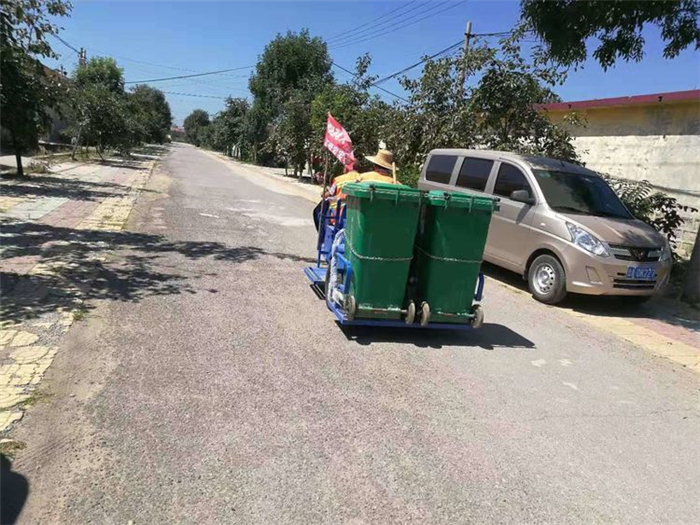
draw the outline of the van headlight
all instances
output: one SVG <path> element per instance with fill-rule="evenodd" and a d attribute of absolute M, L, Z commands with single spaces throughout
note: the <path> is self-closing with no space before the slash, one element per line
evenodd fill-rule
<path fill-rule="evenodd" d="M 602 257 L 609 257 L 610 255 L 605 245 L 598 239 L 587 231 L 573 224 L 567 222 L 566 225 L 571 235 L 571 240 L 574 244 L 595 255 Z"/>

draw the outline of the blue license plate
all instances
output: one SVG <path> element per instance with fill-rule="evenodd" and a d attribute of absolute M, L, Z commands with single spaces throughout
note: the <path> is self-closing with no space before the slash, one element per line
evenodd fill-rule
<path fill-rule="evenodd" d="M 651 281 L 656 279 L 656 269 L 648 267 L 627 267 L 627 279 L 646 280 Z"/>

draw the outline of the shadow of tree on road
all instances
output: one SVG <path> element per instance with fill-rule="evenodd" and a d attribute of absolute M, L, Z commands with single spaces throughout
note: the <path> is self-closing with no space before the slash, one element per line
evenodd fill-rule
<path fill-rule="evenodd" d="M 0 195 L 7 197 L 56 198 L 62 198 L 81 201 L 100 201 L 110 197 L 120 197 L 125 195 L 130 191 L 130 186 L 109 182 L 94 182 L 49 175 L 33 176 L 26 179 L 16 179 L 7 183 L 0 184 Z M 141 191 L 148 193 L 153 190 L 142 189 Z"/>
<path fill-rule="evenodd" d="M 177 254 L 190 260 L 208 258 L 237 264 L 267 256 L 283 260 L 311 261 L 292 254 L 269 252 L 254 246 L 231 247 L 218 242 L 194 241 L 172 241 L 161 235 L 116 231 L 80 230 L 34 223 L 8 220 L 2 222 L 3 243 L 2 247 L 3 263 L 0 278 L 3 300 L 0 306 L 0 314 L 4 320 L 19 321 L 38 317 L 44 313 L 90 307 L 89 300 L 96 299 L 135 302 L 149 296 L 197 293 L 190 282 L 200 277 L 187 266 L 179 273 L 163 269 L 158 260 L 168 254 Z M 13 261 L 25 261 L 35 257 L 43 264 L 40 271 L 25 275 L 12 270 Z M 120 252 L 118 257 L 107 257 L 113 251 Z"/>

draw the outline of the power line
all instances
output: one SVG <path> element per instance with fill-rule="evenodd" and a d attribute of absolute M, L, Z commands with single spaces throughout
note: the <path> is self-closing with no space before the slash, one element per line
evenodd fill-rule
<path fill-rule="evenodd" d="M 431 60 L 449 51 L 462 45 L 462 40 L 432 55 L 422 59 L 419 61 L 397 72 L 380 79 L 370 85 L 374 87 L 400 75 L 416 67 L 429 60 Z"/>
<path fill-rule="evenodd" d="M 194 73 L 193 75 L 184 75 L 171 78 L 173 79 L 188 78 L 192 77 L 216 74 L 220 74 L 224 72 L 234 71 L 252 68 L 253 66 L 249 66 L 214 72 L 203 72 L 191 69 L 152 63 L 145 61 L 133 59 L 118 55 L 114 55 L 101 50 L 92 48 L 92 51 L 95 52 L 96 56 L 102 56 L 110 58 L 115 58 L 154 67 L 182 71 L 188 71 Z M 81 54 L 81 51 L 77 49 L 73 45 L 57 35 L 53 35 L 64 45 L 79 55 Z M 232 78 L 242 78 L 246 75 L 234 75 L 236 76 L 223 75 Z M 148 81 L 137 81 L 135 82 L 125 82 L 125 84 L 144 82 Z M 159 81 L 162 79 L 152 80 L 155 81 Z"/>
<path fill-rule="evenodd" d="M 452 45 L 407 67 L 397 72 L 380 79 L 370 85 L 374 87 L 400 75 L 420 65 L 462 45 L 462 40 Z M 504 36 L 512 34 L 511 30 L 502 32 L 470 34 L 471 37 L 481 37 Z"/>
<path fill-rule="evenodd" d="M 362 39 L 370 36 L 373 34 L 380 33 L 397 25 L 408 22 L 419 16 L 424 15 L 450 2 L 450 0 L 443 0 L 438 2 L 426 2 L 404 12 L 393 20 L 388 20 L 373 27 L 366 28 L 354 34 L 349 35 L 338 41 L 331 42 L 332 47 L 348 44 L 357 39 Z M 404 18 L 404 16 L 417 9 L 423 9 L 423 10 Z"/>
<path fill-rule="evenodd" d="M 402 4 L 398 7 L 368 22 L 352 28 L 346 31 L 341 32 L 326 39 L 327 42 L 334 40 L 355 30 L 382 19 L 391 14 L 408 6 L 417 0 L 412 0 L 406 4 Z"/>
<path fill-rule="evenodd" d="M 410 102 L 405 98 L 379 86 L 370 86 L 380 90 L 392 96 L 405 102 Z M 349 74 L 354 77 L 355 73 L 334 62 L 331 62 L 332 65 Z"/>
<path fill-rule="evenodd" d="M 398 27 L 390 31 L 386 31 L 396 25 L 389 26 L 383 29 L 381 33 L 362 39 L 337 46 L 333 49 L 340 49 L 352 46 L 382 37 L 394 32 L 414 25 L 422 21 L 464 4 L 468 0 L 463 0 L 457 3 L 413 21 L 407 24 Z M 408 21 L 408 19 L 398 23 L 400 24 Z M 443 6 L 444 3 L 438 4 Z"/>
<path fill-rule="evenodd" d="M 412 12 L 425 6 L 429 3 L 425 2 L 411 8 L 401 13 L 391 17 L 379 23 L 377 23 L 382 17 L 376 18 L 334 37 L 329 38 L 326 42 L 332 45 L 339 44 L 343 41 L 353 37 L 364 34 L 368 32 L 379 30 L 380 27 L 394 22 Z M 398 9 L 405 8 L 414 3 L 415 0 L 400 6 L 400 7 L 389 12 L 388 14 L 396 12 Z M 354 32 L 359 29 L 361 31 Z"/>
<path fill-rule="evenodd" d="M 192 74 L 161 78 L 133 81 L 125 82 L 125 84 L 130 84 L 147 83 L 164 81 L 180 79 L 198 77 L 218 74 L 252 68 L 256 66 L 244 66 L 240 67 L 215 71 Z"/>
<path fill-rule="evenodd" d="M 192 97 L 205 98 L 220 99 L 224 100 L 228 98 L 230 97 L 228 97 L 211 95 L 195 94 L 185 93 L 180 92 L 162 91 L 162 93 L 167 94 Z"/>
<path fill-rule="evenodd" d="M 56 34 L 52 35 L 68 48 L 75 52 L 76 54 L 80 55 L 80 51 L 73 46 L 62 38 Z"/>

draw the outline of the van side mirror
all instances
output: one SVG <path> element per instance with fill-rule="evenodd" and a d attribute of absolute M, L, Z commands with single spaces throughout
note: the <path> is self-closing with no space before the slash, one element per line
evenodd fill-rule
<path fill-rule="evenodd" d="M 517 190 L 512 192 L 509 197 L 511 200 L 531 205 L 535 204 L 535 198 L 531 197 L 529 191 L 520 189 L 522 190 Z"/>

